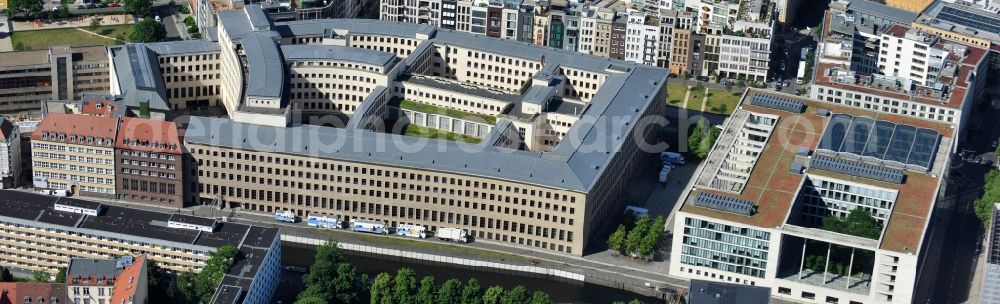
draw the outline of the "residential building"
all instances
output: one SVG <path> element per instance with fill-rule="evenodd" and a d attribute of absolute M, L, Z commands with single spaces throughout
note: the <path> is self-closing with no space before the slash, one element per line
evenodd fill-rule
<path fill-rule="evenodd" d="M 33 112 L 39 110 L 41 100 L 60 100 L 79 99 L 82 93 L 92 91 L 107 91 L 109 87 L 109 77 L 108 72 L 109 64 L 105 46 L 74 47 L 64 46 L 53 46 L 46 50 L 22 51 L 0 53 L 0 113 Z"/>
<path fill-rule="evenodd" d="M 7 118 L 0 117 L 0 189 L 7 189 L 21 186 L 21 160 L 21 132 L 17 125 Z"/>
<path fill-rule="evenodd" d="M 185 215 L 154 212 L 71 198 L 65 198 L 8 190 L 0 190 L 0 238 L 5 249 L 0 252 L 0 266 L 17 268 L 28 271 L 40 270 L 55 274 L 60 268 L 69 267 L 66 278 L 71 286 L 81 286 L 80 293 L 62 289 L 62 297 L 81 295 L 89 297 L 109 297 L 115 303 L 142 303 L 138 300 L 146 295 L 146 290 L 135 283 L 143 281 L 145 267 L 135 267 L 140 258 L 136 258 L 130 267 L 124 267 L 115 277 L 109 272 L 100 275 L 96 270 L 78 271 L 70 264 L 76 258 L 100 260 L 116 259 L 122 256 L 144 256 L 144 263 L 155 262 L 157 266 L 172 271 L 202 271 L 211 252 L 224 245 L 234 245 L 241 257 L 228 269 L 211 303 L 244 303 L 259 304 L 268 303 L 277 286 L 280 269 L 280 235 L 278 229 L 252 226 Z M 92 290 L 89 295 L 83 295 L 85 289 Z M 73 280 L 77 273 L 81 280 Z M 107 280 L 114 280 L 115 284 L 108 284 Z M 119 285 L 119 281 L 130 286 Z"/>
<path fill-rule="evenodd" d="M 625 40 L 625 60 L 647 65 L 656 66 L 659 47 L 660 20 L 646 15 L 646 13 L 638 11 L 632 11 L 628 13 Z"/>
<path fill-rule="evenodd" d="M 0 282 L 0 303 L 8 303 L 12 304 L 17 303 L 52 303 L 71 303 L 67 298 L 65 284 L 57 283 L 19 282 Z"/>
<path fill-rule="evenodd" d="M 991 0 L 987 3 L 985 9 L 976 6 L 960 5 L 938 1 L 931 4 L 912 24 L 913 28 L 938 35 L 945 39 L 971 45 L 990 50 L 989 65 L 992 71 L 1000 70 L 1000 18 L 997 14 L 1000 9 L 1000 2 Z"/>
<path fill-rule="evenodd" d="M 815 84 L 811 86 L 810 97 L 821 101 L 905 116 L 923 120 L 938 121 L 952 125 L 957 129 L 955 137 L 963 136 L 972 109 L 984 89 L 986 77 L 982 77 L 988 68 L 986 49 L 947 40 L 933 34 L 895 24 L 884 29 L 877 40 L 868 40 L 867 44 L 875 44 L 878 48 L 869 48 L 864 51 L 877 50 L 877 73 L 870 73 L 852 68 L 853 62 L 847 63 L 824 60 L 831 52 L 824 50 L 833 43 L 821 43 L 817 53 L 823 54 L 815 68 Z"/>
<path fill-rule="evenodd" d="M 913 303 L 916 283 L 926 261 L 935 258 L 924 254 L 931 213 L 950 170 L 951 152 L 957 142 L 952 124 L 798 97 L 766 90 L 750 89 L 745 94 L 736 110 L 723 127 L 722 135 L 693 178 L 693 186 L 685 189 L 678 201 L 681 206 L 675 217 L 670 276 L 770 288 L 771 297 L 804 303 Z M 822 222 L 840 219 L 859 209 L 871 214 L 878 235 L 861 235 L 854 231 L 835 230 Z"/>
<path fill-rule="evenodd" d="M 183 147 L 176 124 L 171 122 L 129 117 L 122 117 L 115 140 L 116 188 L 117 198 L 133 202 L 138 202 L 173 208 L 182 208 L 187 197 L 183 180 L 185 163 Z"/>
<path fill-rule="evenodd" d="M 134 257 L 126 256 L 116 259 L 102 259 L 74 258 L 70 260 L 66 273 L 66 289 L 70 300 L 74 303 L 143 303 L 147 295 L 147 286 L 146 259 L 142 255 Z"/>
<path fill-rule="evenodd" d="M 31 135 L 32 168 L 34 187 L 67 190 L 73 195 L 85 195 L 111 198 L 115 196 L 115 159 L 114 148 L 118 125 L 118 118 L 82 115 L 62 114 L 49 114 Z"/>

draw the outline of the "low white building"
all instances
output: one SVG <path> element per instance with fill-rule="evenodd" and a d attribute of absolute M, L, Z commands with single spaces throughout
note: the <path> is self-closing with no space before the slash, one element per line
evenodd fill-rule
<path fill-rule="evenodd" d="M 20 147 L 21 143 L 20 131 L 17 125 L 6 119 L 0 116 L 0 189 L 14 188 L 20 186 L 19 180 L 21 175 L 21 151 Z"/>

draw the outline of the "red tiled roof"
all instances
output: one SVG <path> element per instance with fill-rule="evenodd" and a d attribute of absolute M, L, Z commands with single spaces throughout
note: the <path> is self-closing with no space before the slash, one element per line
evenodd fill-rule
<path fill-rule="evenodd" d="M 99 138 L 105 139 L 113 141 L 116 134 L 117 118 L 70 114 L 54 113 L 46 116 L 32 135 L 32 140 L 41 140 L 41 134 L 46 132 L 60 134 Z M 87 144 L 84 140 L 78 144 Z M 69 141 L 68 135 L 64 140 Z M 53 141 L 50 137 L 49 141 Z"/>
<path fill-rule="evenodd" d="M 43 303 L 38 299 L 44 299 L 45 303 L 53 303 L 52 299 L 57 298 L 59 303 L 69 303 L 67 296 L 65 284 L 55 283 L 39 283 L 17 282 L 5 282 L 0 284 L 0 304 L 16 304 L 25 303 L 25 297 L 30 298 L 30 303 Z"/>
<path fill-rule="evenodd" d="M 906 33 L 909 29 L 908 27 L 897 24 L 892 24 L 885 32 L 885 34 L 893 36 L 899 38 L 904 38 Z"/>
<path fill-rule="evenodd" d="M 182 154 L 181 142 L 176 124 L 172 122 L 147 119 L 130 117 L 123 117 L 119 130 L 115 148 L 149 152 Z"/>
<path fill-rule="evenodd" d="M 136 294 L 140 287 L 147 284 L 146 275 L 144 272 L 146 268 L 145 261 L 145 256 L 140 255 L 135 258 L 133 263 L 125 268 L 117 277 L 114 284 L 110 304 L 133 303 L 143 303 L 144 294 Z M 144 290 L 145 288 L 140 288 Z"/>
<path fill-rule="evenodd" d="M 111 117 L 114 112 L 114 108 L 117 107 L 117 104 L 111 101 L 105 99 L 99 98 L 92 98 L 83 99 L 81 113 L 87 115 L 100 116 Z"/>

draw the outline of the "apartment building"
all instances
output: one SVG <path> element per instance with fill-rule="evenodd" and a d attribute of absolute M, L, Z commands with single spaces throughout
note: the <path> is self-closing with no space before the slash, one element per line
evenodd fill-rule
<path fill-rule="evenodd" d="M 0 189 L 7 189 L 21 186 L 20 180 L 21 176 L 21 132 L 17 125 L 7 118 L 0 117 Z"/>
<path fill-rule="evenodd" d="M 817 53 L 821 55 L 816 66 L 815 83 L 811 88 L 810 97 L 824 102 L 841 104 L 852 107 L 901 115 L 923 120 L 943 122 L 955 126 L 957 139 L 963 136 L 970 112 L 983 91 L 986 77 L 982 77 L 988 69 L 987 50 L 982 48 L 944 39 L 934 34 L 895 24 L 880 32 L 878 41 L 866 37 L 866 44 L 877 46 L 865 50 L 865 54 L 877 52 L 877 73 L 866 73 L 860 69 L 851 68 L 856 62 L 845 62 L 840 52 L 832 52 L 825 49 L 837 43 L 820 43 Z M 837 57 L 841 59 L 834 60 L 827 57 Z M 858 58 L 852 55 L 845 58 Z"/>
<path fill-rule="evenodd" d="M 628 13 L 625 40 L 625 60 L 642 64 L 653 66 L 657 66 L 657 56 L 659 52 L 660 44 L 660 19 L 645 15 L 646 13 L 638 11 L 632 11 Z"/>
<path fill-rule="evenodd" d="M 140 255 L 135 257 L 127 256 L 116 259 L 101 259 L 75 258 L 71 259 L 66 271 L 66 289 L 71 303 L 106 303 L 127 304 L 144 303 L 148 292 L 146 266 L 146 258 Z"/>
<path fill-rule="evenodd" d="M 61 46 L 53 46 L 46 50 L 22 51 L 0 53 L 0 112 L 5 113 L 30 112 L 39 110 L 41 100 L 67 100 L 80 98 L 82 93 L 94 91 L 105 92 L 109 89 L 108 60 L 104 46 L 77 47 Z"/>
<path fill-rule="evenodd" d="M 5 303 L 22 303 L 27 299 L 33 303 L 68 303 L 65 284 L 57 283 L 19 282 L 0 282 L 0 302 Z"/>
<path fill-rule="evenodd" d="M 64 114 L 49 114 L 31 135 L 31 154 L 34 187 L 67 190 L 73 195 L 83 195 L 113 198 L 116 194 L 115 179 L 115 140 L 118 130 L 118 118 Z"/>
<path fill-rule="evenodd" d="M 29 271 L 40 270 L 55 274 L 60 268 L 69 267 L 67 279 L 71 286 L 81 286 L 80 293 L 73 293 L 72 289 L 63 292 L 70 298 L 101 298 L 101 289 L 115 303 L 128 302 L 143 296 L 144 290 L 138 287 L 128 289 L 117 284 L 107 284 L 108 278 L 118 282 L 136 282 L 142 278 L 142 267 L 135 268 L 137 275 L 128 266 L 115 277 L 109 275 L 95 276 L 96 271 L 77 271 L 70 264 L 75 258 L 100 260 L 117 259 L 123 256 L 143 256 L 160 267 L 173 271 L 202 271 L 211 252 L 222 245 L 235 245 L 242 259 L 228 269 L 211 303 L 268 303 L 277 286 L 280 269 L 280 235 L 278 229 L 244 225 L 185 215 L 154 212 L 109 205 L 83 200 L 5 190 L 0 193 L 0 248 L 0 265 Z M 79 274 L 80 280 L 73 284 L 74 274 Z M 84 294 L 84 284 L 89 291 L 89 295 Z"/>
<path fill-rule="evenodd" d="M 913 28 L 940 36 L 945 39 L 971 45 L 990 50 L 989 65 L 992 72 L 1000 69 L 1000 40 L 1000 27 L 996 27 L 1000 22 L 996 12 L 1000 11 L 1000 2 L 990 0 L 989 2 L 983 1 L 976 4 L 960 1 L 956 3 L 934 2 L 911 24 Z"/>
<path fill-rule="evenodd" d="M 770 288 L 771 297 L 805 303 L 912 303 L 922 265 L 929 257 L 924 255 L 926 233 L 931 214 L 949 170 L 950 153 L 956 144 L 956 130 L 948 123 L 918 119 L 902 115 L 852 107 L 768 91 L 751 89 L 743 97 L 737 110 L 727 121 L 718 142 L 694 177 L 693 186 L 685 190 L 678 201 L 681 206 L 674 222 L 673 250 L 669 275 L 685 278 L 766 287 Z M 842 218 L 859 208 L 871 214 L 878 235 L 859 236 L 825 226 L 823 222 Z"/>
<path fill-rule="evenodd" d="M 173 208 L 183 208 L 187 196 L 183 180 L 185 163 L 183 147 L 176 124 L 171 122 L 129 117 L 122 117 L 115 140 L 116 194 L 119 199 Z"/>

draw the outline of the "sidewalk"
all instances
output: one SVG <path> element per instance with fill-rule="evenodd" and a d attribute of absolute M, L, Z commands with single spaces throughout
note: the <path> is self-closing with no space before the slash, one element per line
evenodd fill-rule
<path fill-rule="evenodd" d="M 33 22 L 13 22 L 13 29 L 17 31 L 27 31 L 66 28 L 86 27 L 90 26 L 91 21 L 93 17 L 83 16 L 85 17 L 74 17 L 67 20 L 63 20 L 51 23 L 43 23 L 37 24 Z M 101 25 L 114 25 L 129 24 L 136 23 L 132 16 L 127 14 L 125 15 L 109 15 L 101 16 Z"/>
<path fill-rule="evenodd" d="M 6 16 L 3 12 L 0 12 L 0 52 L 8 52 L 13 51 L 12 43 L 10 38 L 11 26 Z"/>

